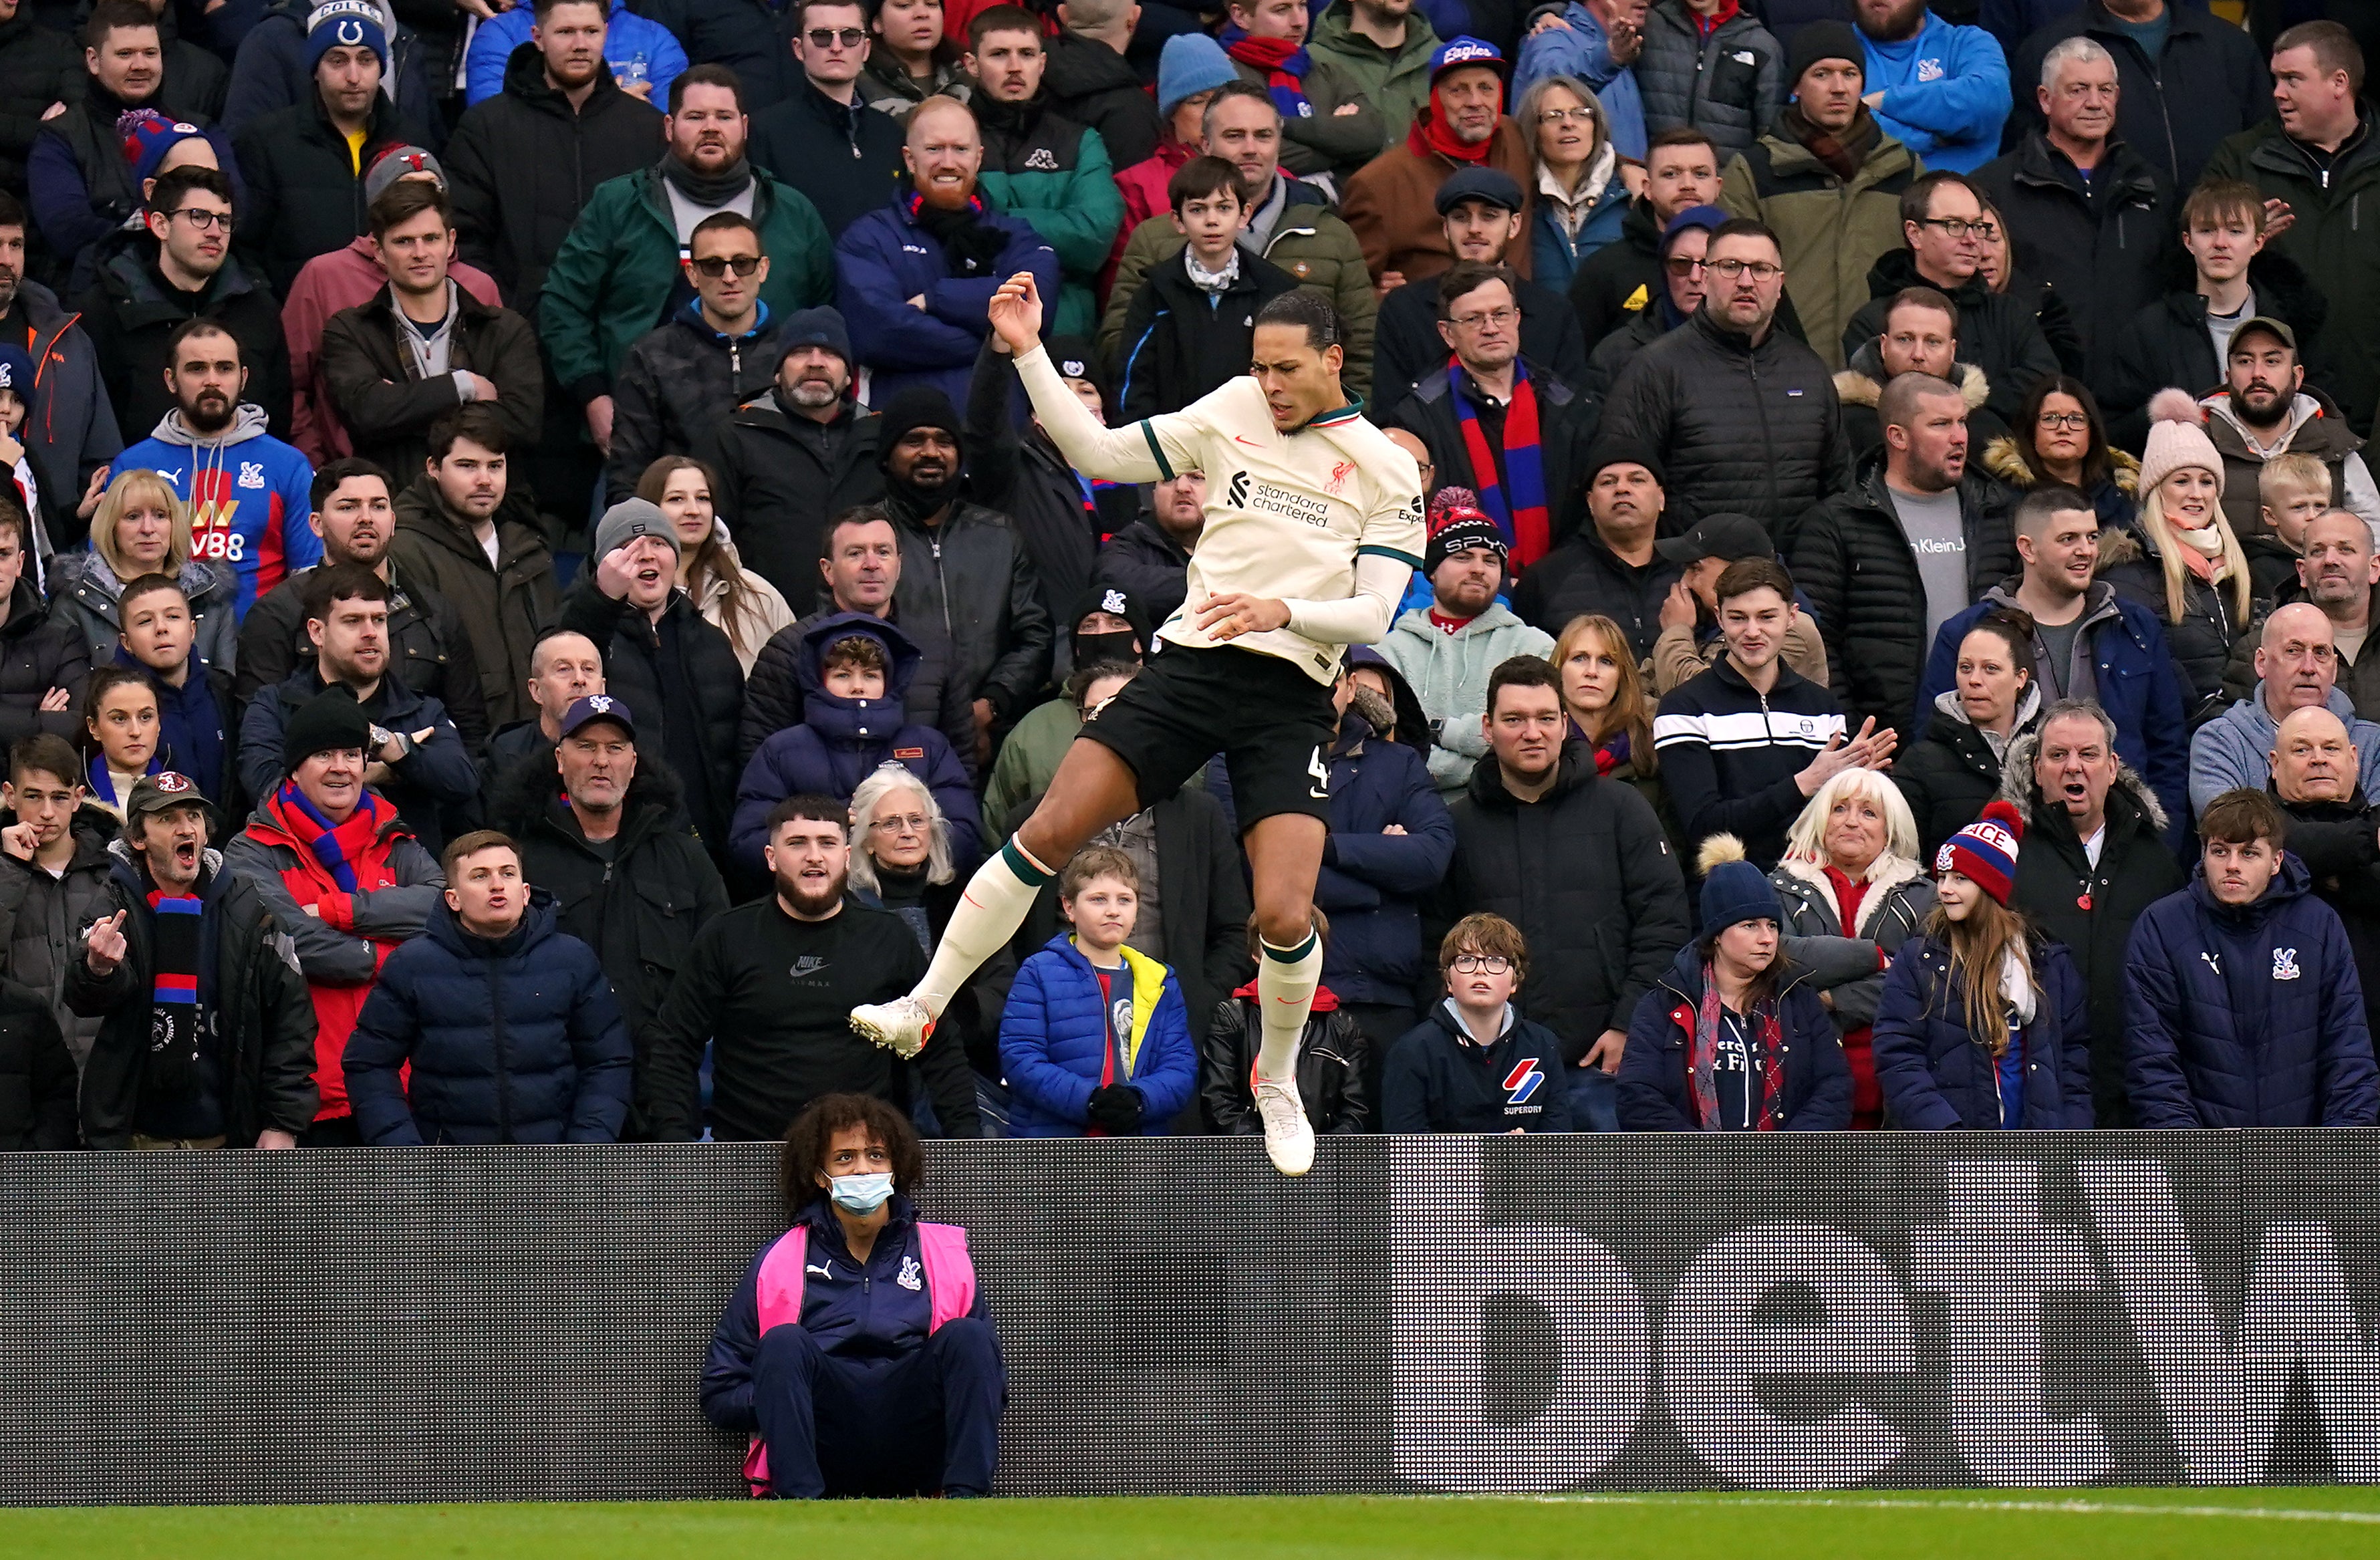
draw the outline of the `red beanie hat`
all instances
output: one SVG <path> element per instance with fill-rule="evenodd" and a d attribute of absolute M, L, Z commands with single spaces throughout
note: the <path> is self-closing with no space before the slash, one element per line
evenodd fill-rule
<path fill-rule="evenodd" d="M 1973 881 L 2004 908 L 2009 901 L 2024 823 L 2013 806 L 2006 800 L 1996 800 L 1985 807 L 1976 822 L 1957 832 L 1938 848 L 1934 865 L 1937 875 L 1954 871 Z"/>

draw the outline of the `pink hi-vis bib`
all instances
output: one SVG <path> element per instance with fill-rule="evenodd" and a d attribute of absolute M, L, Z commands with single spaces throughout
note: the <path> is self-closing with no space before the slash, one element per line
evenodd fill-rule
<path fill-rule="evenodd" d="M 917 1229 L 929 1309 L 929 1334 L 972 1310 L 976 1295 L 976 1278 L 963 1226 L 919 1222 Z M 796 1225 L 773 1244 L 763 1259 L 755 1283 L 759 1335 L 764 1336 L 774 1325 L 800 1323 L 806 1278 L 807 1225 Z M 771 1490 L 765 1446 L 757 1432 L 750 1436 L 744 1471 L 753 1497 L 762 1497 Z"/>

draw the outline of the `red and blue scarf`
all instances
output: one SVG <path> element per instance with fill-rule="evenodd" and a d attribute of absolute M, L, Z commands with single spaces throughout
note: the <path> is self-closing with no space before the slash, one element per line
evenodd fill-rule
<path fill-rule="evenodd" d="M 1691 1091 L 1699 1130 L 1724 1130 L 1727 1125 L 1720 1121 L 1716 1091 L 1718 1036 L 1723 1008 L 1714 970 L 1706 965 L 1699 1010 L 1692 1015 L 1689 1068 Z M 1781 1029 L 1777 1002 L 1773 997 L 1756 1005 L 1746 1017 L 1749 1038 L 1759 1053 L 1753 1060 L 1760 1076 L 1760 1102 L 1751 1130 L 1774 1131 L 1781 1108 L 1784 1089 Z M 1672 1016 L 1682 1022 L 1689 1016 L 1682 1005 Z"/>
<path fill-rule="evenodd" d="M 271 799 L 267 806 L 275 822 L 310 853 L 341 891 L 349 895 L 378 884 L 363 884 L 357 874 L 357 864 L 366 859 L 379 835 L 386 804 L 367 789 L 356 810 L 344 823 L 334 824 L 308 800 L 294 781 L 288 781 Z"/>
<path fill-rule="evenodd" d="M 1451 396 L 1481 508 L 1497 522 L 1510 542 L 1511 567 L 1516 572 L 1538 561 L 1550 548 L 1549 518 L 1540 442 L 1540 430 L 1536 398 L 1524 364 L 1515 360 L 1513 394 L 1506 410 L 1502 432 L 1502 476 L 1468 393 L 1469 382 L 1457 358 L 1448 361 Z"/>
<path fill-rule="evenodd" d="M 1219 36 L 1219 41 L 1232 59 L 1266 73 L 1266 87 L 1272 102 L 1284 119 L 1313 118 L 1313 109 L 1302 84 L 1312 61 L 1307 48 L 1282 39 L 1252 37 L 1243 29 L 1231 24 Z"/>

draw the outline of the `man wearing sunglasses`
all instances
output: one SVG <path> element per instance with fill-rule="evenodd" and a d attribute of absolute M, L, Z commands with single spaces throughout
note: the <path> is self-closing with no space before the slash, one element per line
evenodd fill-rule
<path fill-rule="evenodd" d="M 164 380 L 168 362 L 167 339 L 179 323 L 201 314 L 220 322 L 240 345 L 243 360 L 256 365 L 247 397 L 263 408 L 273 433 L 288 439 L 291 400 L 289 360 L 278 309 L 270 293 L 234 259 L 231 188 L 225 175 L 210 166 L 185 164 L 157 177 L 143 210 L 144 233 L 111 253 L 93 286 L 76 303 L 98 352 L 98 362 L 118 425 L 128 442 L 147 437 L 175 404 Z"/>
<path fill-rule="evenodd" d="M 750 155 L 757 164 L 803 190 L 816 205 L 832 238 L 838 238 L 853 221 L 884 203 L 901 169 L 904 137 L 900 124 L 890 116 L 871 112 L 856 86 L 873 45 L 866 26 L 867 10 L 856 0 L 802 0 L 792 49 L 805 78 L 784 100 L 753 116 Z"/>

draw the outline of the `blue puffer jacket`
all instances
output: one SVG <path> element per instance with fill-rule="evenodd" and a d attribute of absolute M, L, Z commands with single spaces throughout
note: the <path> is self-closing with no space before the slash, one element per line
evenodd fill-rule
<path fill-rule="evenodd" d="M 1966 1023 L 1966 990 L 1955 978 L 1947 947 L 1930 937 L 1919 936 L 1907 941 L 1887 974 L 1871 1040 L 1876 1078 L 1883 1092 L 1888 1127 L 1917 1130 L 1990 1129 L 2002 1126 L 1998 1062 Z M 2037 1011 L 2022 1033 L 2024 1072 L 2022 1125 L 2025 1128 L 2091 1128 L 2094 1125 L 2090 1079 L 2087 991 L 2063 945 L 2034 938 L 2030 950 Z"/>
<path fill-rule="evenodd" d="M 344 1059 L 350 1102 L 364 1141 L 383 1145 L 609 1142 L 618 1140 L 631 1091 L 631 1041 L 597 957 L 587 945 L 559 931 L 556 900 L 543 890 L 532 890 L 528 908 L 513 933 L 494 943 L 468 933 L 443 902 L 432 911 L 427 931 L 390 954 L 349 1039 Z M 410 1062 L 409 1087 L 400 1083 L 399 1068 Z"/>
<path fill-rule="evenodd" d="M 871 371 L 870 404 L 881 408 L 900 390 L 922 382 L 944 390 L 954 407 L 966 406 L 968 383 L 978 350 L 989 333 L 988 304 L 996 289 L 1018 271 L 1031 270 L 1045 300 L 1058 298 L 1062 273 L 1055 252 L 1023 218 L 987 211 L 979 220 L 1009 233 L 1009 241 L 994 265 L 972 277 L 953 277 L 943 247 L 912 219 L 906 188 L 890 204 L 861 216 L 844 231 L 835 247 L 836 302 L 858 351 L 859 364 Z M 913 308 L 906 299 L 923 296 L 925 309 Z"/>
<path fill-rule="evenodd" d="M 842 613 L 824 617 L 802 636 L 795 670 L 803 696 L 801 723 L 775 733 L 757 750 L 742 774 L 732 825 L 731 845 L 738 858 L 760 870 L 769 811 L 786 796 L 811 792 L 848 800 L 864 779 L 880 765 L 897 762 L 917 776 L 932 792 L 949 823 L 953 865 L 962 875 L 970 871 L 980 854 L 982 834 L 977 797 L 961 762 L 939 729 L 905 721 L 905 693 L 923 662 L 922 652 L 887 620 L 862 613 Z M 821 658 L 831 643 L 855 636 L 874 639 L 882 650 L 889 669 L 883 698 L 871 701 L 843 698 L 824 691 Z"/>
<path fill-rule="evenodd" d="M 1617 1084 L 1619 1125 L 1623 1131 L 1698 1131 L 1690 1071 L 1691 1021 L 1703 990 L 1704 961 L 1695 943 L 1682 948 L 1667 974 L 1639 1000 L 1630 1028 Z M 1836 1028 L 1805 969 L 1788 961 L 1780 972 L 1779 1009 L 1786 1075 L 1780 1119 L 1774 1124 L 1779 1130 L 1841 1130 L 1852 1126 L 1852 1080 Z M 1763 1085 L 1756 1076 L 1746 1079 L 1756 1104 Z"/>
<path fill-rule="evenodd" d="M 1105 1063 L 1107 1023 L 1098 975 L 1068 932 L 1061 932 L 1020 966 L 1002 1015 L 999 1044 L 1001 1066 L 1011 1094 L 1011 1134 L 1017 1137 L 1079 1136 L 1085 1133 L 1089 1094 L 1099 1086 Z M 1164 1135 L 1168 1123 L 1188 1104 L 1196 1086 L 1197 1064 L 1179 981 L 1170 969 L 1128 947 L 1122 950 L 1132 978 L 1132 1028 L 1124 1045 L 1125 1076 L 1117 1078 L 1143 1093 L 1143 1135 Z"/>
<path fill-rule="evenodd" d="M 2370 1126 L 2380 1112 L 2380 1081 L 2351 947 L 2337 912 L 2310 892 L 2311 875 L 2299 858 L 2285 851 L 2281 869 L 2264 896 L 2247 908 L 2226 908 L 2211 895 L 2202 864 L 2186 888 L 2152 904 L 2133 925 L 2126 966 L 2127 1088 L 2139 1127 Z"/>
<path fill-rule="evenodd" d="M 1330 825 L 1314 900 L 1330 918 L 1330 934 L 1325 953 L 1324 983 L 1344 1002 L 1414 1005 L 1425 981 L 1436 985 L 1435 959 L 1425 958 L 1420 925 L 1420 902 L 1443 881 L 1457 842 L 1452 821 L 1418 752 L 1376 736 L 1361 717 L 1349 710 L 1330 756 Z M 1402 835 L 1383 833 L 1390 824 L 1403 828 Z"/>

